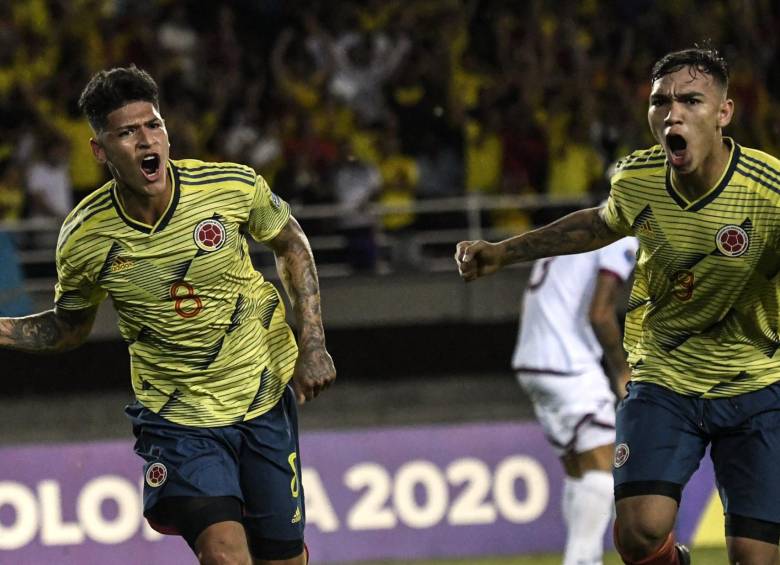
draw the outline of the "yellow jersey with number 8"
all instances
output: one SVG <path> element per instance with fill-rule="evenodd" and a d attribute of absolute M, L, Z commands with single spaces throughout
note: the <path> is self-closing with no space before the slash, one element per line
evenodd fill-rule
<path fill-rule="evenodd" d="M 206 427 L 225 425 L 257 417 L 275 405 L 291 377 L 297 353 L 294 337 L 286 322 L 284 304 L 276 288 L 252 267 L 246 235 L 263 242 L 272 239 L 288 223 L 290 207 L 270 190 L 266 182 L 249 167 L 231 163 L 210 163 L 194 160 L 170 160 L 168 170 L 173 188 L 168 208 L 153 227 L 134 220 L 124 211 L 113 180 L 86 197 L 67 217 L 61 229 L 56 256 L 58 279 L 54 293 L 58 308 L 75 310 L 92 307 L 110 295 L 117 313 L 120 333 L 130 348 L 132 386 L 139 402 L 152 411 L 178 424 Z"/>

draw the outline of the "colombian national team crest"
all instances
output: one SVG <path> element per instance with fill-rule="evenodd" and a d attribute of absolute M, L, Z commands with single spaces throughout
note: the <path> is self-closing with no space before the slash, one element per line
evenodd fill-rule
<path fill-rule="evenodd" d="M 629 457 L 630 453 L 629 446 L 625 443 L 620 443 L 615 447 L 614 458 L 614 467 L 617 468 L 622 467 L 627 461 Z"/>
<path fill-rule="evenodd" d="M 218 220 L 213 218 L 199 222 L 195 228 L 193 235 L 195 242 L 199 249 L 205 252 L 211 252 L 219 250 L 224 244 L 227 238 L 226 234 L 226 230 L 223 224 Z"/>
<path fill-rule="evenodd" d="M 159 487 L 164 484 L 167 478 L 167 469 L 164 464 L 157 462 L 153 462 L 148 468 L 145 474 L 145 482 L 151 487 Z"/>
<path fill-rule="evenodd" d="M 726 225 L 717 232 L 716 239 L 716 245 L 718 250 L 724 255 L 730 257 L 737 257 L 742 255 L 748 250 L 749 244 L 749 240 L 747 232 L 741 227 L 736 225 Z"/>

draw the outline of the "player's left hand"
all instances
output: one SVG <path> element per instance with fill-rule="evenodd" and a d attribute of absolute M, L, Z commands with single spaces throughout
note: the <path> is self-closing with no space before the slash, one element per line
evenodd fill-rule
<path fill-rule="evenodd" d="M 336 371 L 332 358 L 324 346 L 318 346 L 300 347 L 291 383 L 298 403 L 302 404 L 312 400 L 331 385 L 336 380 Z"/>

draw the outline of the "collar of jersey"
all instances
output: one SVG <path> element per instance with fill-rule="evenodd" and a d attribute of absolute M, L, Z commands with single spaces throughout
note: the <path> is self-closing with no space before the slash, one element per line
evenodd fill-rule
<path fill-rule="evenodd" d="M 171 176 L 172 186 L 172 194 L 167 209 L 154 226 L 149 225 L 138 221 L 129 216 L 124 210 L 118 197 L 116 183 L 113 184 L 110 193 L 113 204 L 117 213 L 124 222 L 130 227 L 140 232 L 150 234 L 160 232 L 167 226 L 175 211 L 180 197 L 180 185 L 178 171 L 174 164 L 169 159 L 168 164 L 168 171 Z"/>
<path fill-rule="evenodd" d="M 690 202 L 681 196 L 673 184 L 671 176 L 671 168 L 667 162 L 666 169 L 666 190 L 679 207 L 687 211 L 698 211 L 714 200 L 723 190 L 729 183 L 736 168 L 741 153 L 739 145 L 733 141 L 731 137 L 724 137 L 723 140 L 731 146 L 731 150 L 728 164 L 720 179 L 713 188 L 698 198 Z"/>

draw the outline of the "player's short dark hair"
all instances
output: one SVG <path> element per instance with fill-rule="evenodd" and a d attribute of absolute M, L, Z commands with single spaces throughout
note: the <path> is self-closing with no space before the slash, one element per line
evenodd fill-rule
<path fill-rule="evenodd" d="M 132 65 L 128 67 L 120 67 L 100 71 L 92 76 L 82 92 L 78 104 L 80 109 L 86 116 L 94 131 L 99 132 L 103 130 L 107 124 L 107 117 L 109 113 L 131 102 L 144 101 L 152 104 L 159 111 L 159 92 L 156 81 L 145 71 Z"/>
<path fill-rule="evenodd" d="M 687 66 L 697 72 L 701 72 L 709 75 L 724 89 L 728 89 L 729 75 L 728 65 L 725 60 L 716 49 L 709 46 L 701 47 L 696 47 L 668 53 L 656 62 L 651 71 L 651 83 L 668 74 L 673 73 Z"/>

